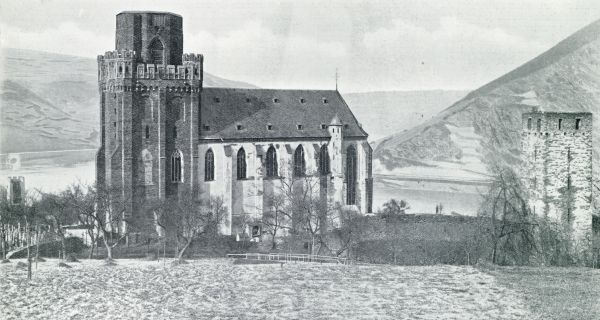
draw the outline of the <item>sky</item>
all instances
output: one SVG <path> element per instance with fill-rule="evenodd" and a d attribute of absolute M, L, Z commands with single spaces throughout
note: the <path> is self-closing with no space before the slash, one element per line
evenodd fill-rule
<path fill-rule="evenodd" d="M 600 1 L 527 0 L 513 1 L 438 0 L 358 1 L 128 1 L 1 0 L 0 5 L 0 46 L 45 51 L 94 58 L 98 55 L 114 48 L 115 14 L 125 10 L 149 10 L 168 11 L 182 15 L 184 31 L 184 52 L 204 53 L 205 71 L 229 79 L 243 81 L 267 88 L 335 89 L 335 74 L 338 69 L 340 92 L 403 90 L 466 90 L 475 89 L 528 61 L 579 29 L 600 18 Z"/>

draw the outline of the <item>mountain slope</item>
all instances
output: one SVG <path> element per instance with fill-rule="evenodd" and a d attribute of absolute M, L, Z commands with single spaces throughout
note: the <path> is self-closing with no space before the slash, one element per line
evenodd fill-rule
<path fill-rule="evenodd" d="M 509 165 L 518 163 L 520 144 L 521 114 L 534 108 L 544 111 L 578 112 L 585 111 L 598 115 L 600 111 L 600 20 L 582 29 L 547 51 L 516 69 L 478 89 L 424 123 L 407 131 L 387 137 L 378 145 L 374 153 L 380 171 L 392 170 L 416 164 L 434 166 L 448 162 L 461 165 L 463 170 L 468 170 L 473 162 L 478 162 L 482 165 L 477 167 L 477 171 L 485 172 L 485 166 L 496 160 Z M 470 143 L 461 142 L 452 132 L 471 132 Z M 597 143 L 594 147 L 594 161 L 597 162 L 599 148 Z M 597 139 L 600 133 L 600 128 L 595 125 L 593 139 Z"/>
<path fill-rule="evenodd" d="M 2 78 L 0 84 L 0 153 L 96 148 L 98 143 L 99 100 L 97 82 L 97 64 L 94 59 L 28 50 L 3 48 L 1 52 L 0 74 Z M 204 86 L 225 87 L 256 88 L 250 84 L 224 79 L 205 72 L 204 77 Z"/>
<path fill-rule="evenodd" d="M 420 124 L 433 117 L 447 106 L 457 101 L 465 96 L 469 92 L 467 91 L 423 90 L 425 91 L 394 91 L 372 92 L 350 93 L 343 94 L 344 99 L 351 108 L 353 112 L 368 133 L 370 141 L 375 141 L 387 136 L 391 132 L 400 132 L 411 128 L 416 125 Z"/>

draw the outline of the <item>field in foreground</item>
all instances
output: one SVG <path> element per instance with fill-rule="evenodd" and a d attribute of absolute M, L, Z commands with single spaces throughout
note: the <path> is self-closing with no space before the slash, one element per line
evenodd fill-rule
<path fill-rule="evenodd" d="M 498 285 L 493 276 L 480 272 L 476 268 L 448 266 L 414 267 L 384 266 L 350 266 L 302 263 L 281 265 L 235 265 L 229 259 L 190 261 L 189 265 L 173 266 L 159 262 L 120 260 L 117 267 L 106 267 L 99 261 L 86 261 L 71 264 L 73 269 L 58 269 L 56 261 L 40 263 L 31 283 L 27 285 L 25 271 L 16 271 L 13 264 L 1 266 L 0 291 L 0 319 L 24 318 L 63 319 L 193 319 L 203 318 L 340 319 L 516 319 L 529 318 L 521 297 L 514 291 Z"/>

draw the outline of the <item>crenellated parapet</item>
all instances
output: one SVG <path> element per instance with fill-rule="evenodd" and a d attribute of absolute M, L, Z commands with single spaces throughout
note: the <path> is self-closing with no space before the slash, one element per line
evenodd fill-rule
<path fill-rule="evenodd" d="M 98 65 L 98 78 L 100 82 L 110 79 L 118 79 L 133 78 L 133 67 L 136 57 L 136 52 L 132 50 L 121 50 L 119 51 L 107 51 L 104 55 L 100 55 L 97 57 Z"/>
<path fill-rule="evenodd" d="M 203 56 L 200 54 L 184 54 L 182 57 L 182 65 L 169 65 L 140 63 L 136 63 L 136 55 L 135 51 L 126 50 L 122 51 L 110 51 L 98 56 L 99 80 L 104 81 L 114 79 L 131 79 L 129 78 L 156 80 L 202 80 Z"/>

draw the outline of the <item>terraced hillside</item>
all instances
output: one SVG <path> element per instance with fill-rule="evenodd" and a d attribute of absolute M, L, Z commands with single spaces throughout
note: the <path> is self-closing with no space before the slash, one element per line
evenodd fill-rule
<path fill-rule="evenodd" d="M 409 130 L 392 135 L 382 140 L 375 149 L 374 156 L 380 172 L 387 172 L 415 166 L 442 167 L 444 163 L 455 163 L 464 172 L 483 169 L 494 160 L 507 165 L 514 165 L 519 162 L 521 113 L 538 107 L 541 111 L 591 112 L 597 117 L 600 113 L 600 20 L 580 30 L 542 54 L 518 68 L 472 92 L 464 98 L 422 124 Z M 594 144 L 594 166 L 598 165 L 599 144 Z M 600 127 L 595 125 L 593 139 L 597 140 L 600 136 Z"/>

